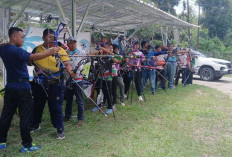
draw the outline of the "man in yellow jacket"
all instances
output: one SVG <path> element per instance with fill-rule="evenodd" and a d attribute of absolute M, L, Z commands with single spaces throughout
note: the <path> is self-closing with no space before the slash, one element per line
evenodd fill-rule
<path fill-rule="evenodd" d="M 73 73 L 72 68 L 69 63 L 70 60 L 65 50 L 61 48 L 59 52 L 60 57 L 50 56 L 40 60 L 34 61 L 35 68 L 36 70 L 34 82 L 32 88 L 35 103 L 34 108 L 32 124 L 32 131 L 40 130 L 40 125 L 43 111 L 46 101 L 48 101 L 48 104 L 50 113 L 51 121 L 53 125 L 57 130 L 57 139 L 64 139 L 65 135 L 63 121 L 62 105 L 64 97 L 64 81 L 63 70 L 66 70 L 73 78 L 77 75 Z M 34 49 L 32 53 L 40 53 L 45 50 L 50 48 L 52 43 L 54 43 L 54 31 L 51 29 L 45 29 L 43 32 L 43 37 L 44 43 L 38 46 Z"/>

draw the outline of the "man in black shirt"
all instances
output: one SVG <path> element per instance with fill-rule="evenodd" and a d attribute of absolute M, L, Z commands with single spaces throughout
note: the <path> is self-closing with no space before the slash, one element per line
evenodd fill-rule
<path fill-rule="evenodd" d="M 20 123 L 20 128 L 22 141 L 22 145 L 21 152 L 26 152 L 35 151 L 41 149 L 41 146 L 36 145 L 32 144 L 32 139 L 30 135 L 30 122 L 32 107 L 33 102 L 31 92 L 31 87 L 29 81 L 29 77 L 27 68 L 26 63 L 31 60 L 39 60 L 52 55 L 53 54 L 57 54 L 60 48 L 54 48 L 46 50 L 42 53 L 36 54 L 31 54 L 19 47 L 23 46 L 24 39 L 23 30 L 19 28 L 15 27 L 11 27 L 9 30 L 9 36 L 10 40 L 9 43 L 0 45 L 0 56 L 2 59 L 6 68 L 7 74 L 7 83 L 5 87 L 4 103 L 0 120 L 0 151 L 6 149 L 7 135 L 14 114 L 17 108 L 19 109 Z"/>

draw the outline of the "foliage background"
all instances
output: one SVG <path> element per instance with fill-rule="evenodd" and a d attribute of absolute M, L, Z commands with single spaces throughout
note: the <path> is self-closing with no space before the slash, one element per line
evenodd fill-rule
<path fill-rule="evenodd" d="M 201 9 L 200 18 L 200 27 L 201 25 L 199 36 L 199 50 L 205 54 L 210 57 L 220 58 L 232 61 L 232 10 L 231 8 L 232 4 L 232 0 L 197 0 L 195 5 L 200 5 Z M 182 19 L 183 20 L 187 21 L 187 0 L 182 1 L 180 0 L 162 0 L 164 1 L 156 0 L 143 0 L 149 2 L 153 2 L 159 8 Z M 161 43 L 162 39 L 161 38 L 161 32 L 159 26 L 149 26 L 142 29 L 136 33 L 136 37 L 140 40 L 148 40 L 152 44 Z M 180 35 L 180 47 L 188 47 L 187 29 L 179 31 Z M 191 29 L 191 48 L 196 49 L 197 45 L 197 29 Z M 198 13 L 194 12 L 190 4 L 190 22 L 197 25 L 198 21 Z M 180 4 L 178 3 L 183 3 L 183 10 L 181 14 L 177 15 L 174 7 Z M 173 29 L 169 27 L 169 33 L 168 31 L 170 41 L 173 41 Z"/>

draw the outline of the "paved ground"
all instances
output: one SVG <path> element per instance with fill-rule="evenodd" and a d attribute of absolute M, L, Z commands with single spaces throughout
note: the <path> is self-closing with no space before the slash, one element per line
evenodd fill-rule
<path fill-rule="evenodd" d="M 227 94 L 229 94 L 229 95 L 232 100 L 232 77 L 224 77 L 217 81 L 205 81 L 199 80 L 201 79 L 197 76 L 194 76 L 194 78 L 193 83 L 195 84 L 202 85 L 213 88 L 217 89 L 217 90 Z"/>

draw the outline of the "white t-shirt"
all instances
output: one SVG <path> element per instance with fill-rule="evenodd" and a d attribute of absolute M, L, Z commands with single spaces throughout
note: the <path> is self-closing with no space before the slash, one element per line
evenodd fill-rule
<path fill-rule="evenodd" d="M 186 67 L 188 63 L 187 59 L 188 59 L 186 54 L 179 54 L 181 55 L 177 55 L 177 64 L 182 68 L 186 68 Z"/>
<path fill-rule="evenodd" d="M 75 57 L 69 56 L 70 58 L 70 64 L 73 70 L 74 68 L 75 70 L 75 68 L 82 59 L 85 59 L 85 57 Z M 78 82 L 82 80 L 83 78 L 82 73 L 81 75 L 82 68 L 83 70 L 84 65 L 81 65 L 76 72 L 77 76 L 73 79 L 77 82 Z M 68 51 L 66 52 L 70 55 L 73 55 L 86 56 L 86 55 L 85 51 L 79 50 L 77 49 L 73 51 Z"/>

